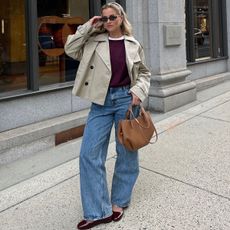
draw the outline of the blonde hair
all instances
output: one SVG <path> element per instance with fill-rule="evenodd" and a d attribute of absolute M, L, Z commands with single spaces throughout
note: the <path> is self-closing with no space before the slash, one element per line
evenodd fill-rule
<path fill-rule="evenodd" d="M 127 14 L 125 12 L 122 6 L 119 4 L 115 2 L 111 2 L 106 4 L 101 7 L 101 15 L 103 11 L 103 10 L 109 8 L 110 8 L 114 9 L 117 13 L 118 15 L 122 16 L 123 21 L 122 19 L 121 30 L 124 35 L 126 35 L 131 36 L 132 34 L 132 27 L 129 21 L 128 20 Z"/>

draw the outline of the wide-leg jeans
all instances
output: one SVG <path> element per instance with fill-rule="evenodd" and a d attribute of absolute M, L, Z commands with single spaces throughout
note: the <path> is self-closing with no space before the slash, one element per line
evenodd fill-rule
<path fill-rule="evenodd" d="M 117 154 L 112 184 L 111 198 L 108 190 L 105 164 L 112 126 L 115 125 L 115 132 L 117 132 L 118 123 L 120 119 L 124 119 L 128 108 L 130 106 L 132 98 L 129 92 L 129 87 L 120 87 L 116 88 L 109 88 L 104 105 L 100 105 L 92 103 L 86 124 L 83 137 L 80 154 L 80 177 L 81 197 L 84 216 L 84 219 L 89 220 L 95 220 L 105 218 L 112 215 L 112 205 L 116 205 L 120 207 L 125 207 L 129 205 L 133 188 L 139 173 L 139 164 L 137 151 L 133 152 L 126 150 L 124 146 L 120 144 L 116 135 L 116 150 Z M 140 108 L 136 108 L 136 114 Z"/>

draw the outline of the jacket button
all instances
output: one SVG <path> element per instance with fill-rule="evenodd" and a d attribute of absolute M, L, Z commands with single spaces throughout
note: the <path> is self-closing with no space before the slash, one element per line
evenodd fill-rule
<path fill-rule="evenodd" d="M 85 82 L 85 86 L 89 85 L 88 84 L 88 82 Z"/>
<path fill-rule="evenodd" d="M 90 66 L 90 69 L 94 69 L 94 66 Z"/>

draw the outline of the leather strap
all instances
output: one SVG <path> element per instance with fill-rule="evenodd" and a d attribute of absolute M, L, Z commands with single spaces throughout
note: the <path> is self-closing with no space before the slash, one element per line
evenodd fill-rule
<path fill-rule="evenodd" d="M 147 128 L 145 129 L 149 128 L 150 125 L 148 120 L 147 118 L 148 123 L 147 127 L 144 127 L 138 120 L 134 115 L 132 109 L 132 105 L 130 105 L 126 115 L 126 118 L 129 119 L 131 118 L 130 113 L 132 116 L 132 117 L 138 124 L 140 126 L 143 128 Z M 154 130 L 155 136 L 155 141 L 151 142 L 153 141 L 148 142 L 151 144 L 153 144 L 157 142 L 158 138 L 158 134 L 155 126 L 153 122 L 152 122 Z M 139 114 L 140 116 L 142 112 L 146 117 L 146 113 L 147 113 L 144 108 L 144 107 L 140 105 L 140 114 Z M 151 115 L 150 118 L 151 120 Z"/>

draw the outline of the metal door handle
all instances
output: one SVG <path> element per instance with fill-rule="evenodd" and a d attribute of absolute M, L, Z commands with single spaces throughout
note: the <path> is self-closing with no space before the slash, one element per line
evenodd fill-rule
<path fill-rule="evenodd" d="M 5 23 L 4 19 L 1 19 L 1 33 L 4 34 L 5 32 Z"/>

